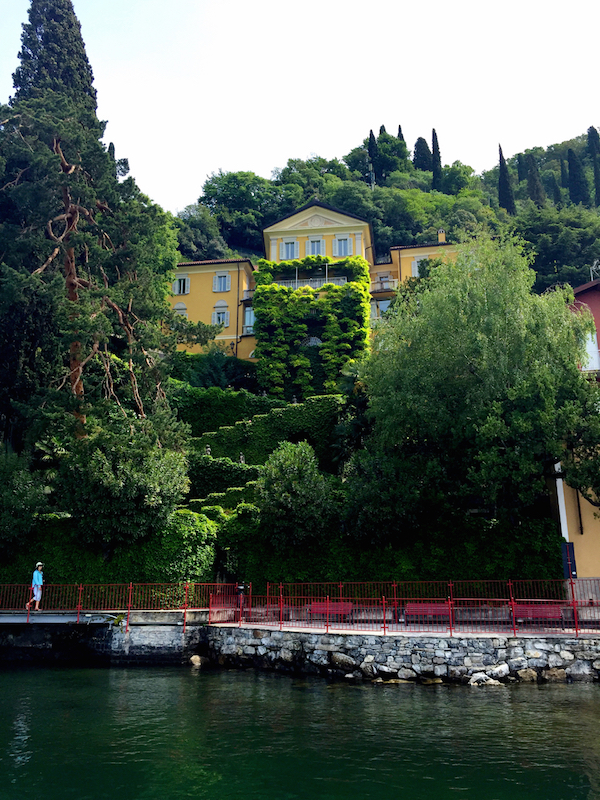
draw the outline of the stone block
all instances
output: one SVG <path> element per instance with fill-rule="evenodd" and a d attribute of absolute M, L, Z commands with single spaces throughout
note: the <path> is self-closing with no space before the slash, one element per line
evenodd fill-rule
<path fill-rule="evenodd" d="M 510 670 L 508 664 L 504 662 L 499 664 L 489 672 L 490 676 L 496 679 L 500 679 L 508 676 Z"/>
<path fill-rule="evenodd" d="M 565 669 L 560 669 L 556 667 L 551 668 L 542 671 L 542 675 L 543 679 L 549 682 L 558 682 L 562 683 L 566 682 L 567 678 L 567 674 Z"/>
<path fill-rule="evenodd" d="M 567 674 L 575 681 L 590 681 L 594 679 L 594 676 L 590 662 L 581 660 L 576 660 L 569 666 L 566 669 Z"/>
<path fill-rule="evenodd" d="M 536 671 L 530 668 L 517 670 L 517 674 L 520 680 L 524 682 L 537 682 L 538 677 Z"/>
<path fill-rule="evenodd" d="M 338 651 L 331 653 L 331 661 L 332 665 L 339 669 L 349 672 L 353 670 L 356 666 L 356 662 L 354 659 L 347 655 Z"/>

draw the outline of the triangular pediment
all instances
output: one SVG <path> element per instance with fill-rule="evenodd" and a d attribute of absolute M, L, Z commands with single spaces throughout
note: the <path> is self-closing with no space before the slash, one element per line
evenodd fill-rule
<path fill-rule="evenodd" d="M 356 217 L 334 209 L 324 208 L 315 205 L 296 212 L 266 228 L 264 233 L 286 232 L 307 230 L 341 229 L 348 228 L 354 229 L 358 226 L 368 225 L 365 221 L 360 220 Z"/>
<path fill-rule="evenodd" d="M 287 229 L 317 228 L 328 227 L 339 227 L 340 223 L 340 220 L 336 220 L 321 214 L 312 214 L 309 218 L 299 221 L 290 220 L 291 224 L 287 226 Z"/>

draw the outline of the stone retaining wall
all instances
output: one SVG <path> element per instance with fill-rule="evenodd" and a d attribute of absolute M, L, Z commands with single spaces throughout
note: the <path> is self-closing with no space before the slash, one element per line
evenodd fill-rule
<path fill-rule="evenodd" d="M 418 681 L 422 682 L 441 681 L 477 684 L 481 683 L 542 680 L 567 682 L 599 680 L 600 675 L 600 638 L 575 638 L 543 636 L 480 636 L 458 637 L 390 635 L 384 636 L 329 634 L 237 628 L 211 627 L 208 631 L 208 656 L 222 666 L 246 666 L 343 677 L 351 680 Z"/>

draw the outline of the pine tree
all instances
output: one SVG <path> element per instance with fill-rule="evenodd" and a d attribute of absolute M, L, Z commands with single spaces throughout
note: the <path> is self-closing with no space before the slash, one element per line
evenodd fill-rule
<path fill-rule="evenodd" d="M 416 169 L 426 171 L 432 171 L 432 154 L 426 140 L 420 136 L 416 141 L 413 156 L 413 164 Z"/>
<path fill-rule="evenodd" d="M 533 154 L 529 153 L 527 156 L 527 165 L 528 169 L 527 178 L 527 187 L 528 195 L 538 207 L 542 207 L 545 203 L 546 199 L 546 195 L 542 185 L 536 160 Z"/>
<path fill-rule="evenodd" d="M 570 199 L 572 203 L 577 204 L 581 203 L 586 206 L 590 206 L 590 194 L 588 182 L 580 160 L 576 153 L 569 147 L 568 154 L 569 178 L 569 182 L 568 186 Z"/>
<path fill-rule="evenodd" d="M 593 158 L 595 154 L 600 155 L 600 136 L 597 129 L 591 125 L 587 132 L 587 143 L 589 154 Z"/>
<path fill-rule="evenodd" d="M 405 140 L 402 132 L 401 125 L 398 126 L 398 131 L 397 138 L 404 142 L 405 142 Z"/>
<path fill-rule="evenodd" d="M 68 95 L 79 102 L 83 102 L 96 109 L 96 92 L 93 86 L 93 75 L 86 53 L 79 22 L 75 15 L 71 0 L 32 0 L 29 12 L 29 23 L 23 25 L 22 46 L 19 56 L 20 64 L 13 76 L 13 84 L 16 91 L 14 101 L 43 96 L 44 91 L 51 90 Z"/>
<path fill-rule="evenodd" d="M 499 200 L 499 205 L 512 215 L 516 214 L 516 209 L 513 191 L 510 179 L 510 176 L 506 162 L 504 158 L 501 146 L 499 146 L 499 182 L 498 186 Z"/>
<path fill-rule="evenodd" d="M 438 141 L 436 130 L 432 129 L 432 171 L 433 175 L 432 182 L 432 190 L 442 191 L 442 171 L 441 158 Z"/>
<path fill-rule="evenodd" d="M 518 179 L 519 183 L 523 181 L 527 180 L 527 167 L 526 160 L 524 154 L 520 153 L 517 156 L 517 169 Z"/>

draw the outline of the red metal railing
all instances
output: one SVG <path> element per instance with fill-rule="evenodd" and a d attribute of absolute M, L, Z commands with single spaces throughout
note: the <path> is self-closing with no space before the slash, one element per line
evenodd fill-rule
<path fill-rule="evenodd" d="M 600 632 L 600 578 L 527 581 L 384 582 L 279 583 L 267 585 L 265 595 L 252 597 L 252 585 L 191 583 L 45 585 L 41 604 L 44 611 L 76 612 L 78 622 L 82 613 L 105 612 L 126 614 L 128 628 L 132 611 L 180 611 L 183 615 L 184 631 L 189 610 L 208 609 L 210 624 L 248 624 L 268 627 L 325 630 L 387 632 L 478 633 L 565 633 L 571 635 Z M 23 611 L 31 596 L 30 585 L 0 585 L 0 611 Z"/>

